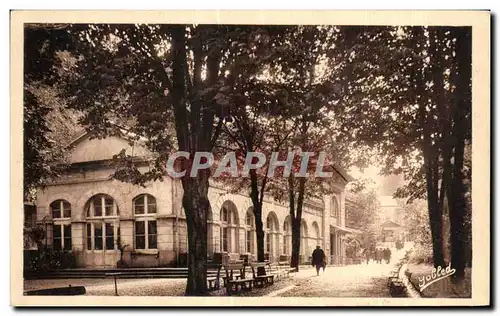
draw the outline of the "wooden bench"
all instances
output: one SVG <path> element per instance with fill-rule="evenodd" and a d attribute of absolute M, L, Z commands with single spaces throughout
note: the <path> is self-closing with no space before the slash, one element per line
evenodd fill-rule
<path fill-rule="evenodd" d="M 279 262 L 280 267 L 285 271 L 287 276 L 289 276 L 291 272 L 292 273 L 296 272 L 296 268 L 290 267 L 290 263 L 285 261 L 280 261 L 282 262 Z"/>
<path fill-rule="evenodd" d="M 246 290 L 251 291 L 254 280 L 251 278 L 246 278 L 245 271 L 245 266 L 239 263 L 237 264 L 228 264 L 224 266 L 227 275 L 223 278 L 224 282 L 224 286 L 226 287 L 226 294 L 231 296 L 234 292 Z"/>
<path fill-rule="evenodd" d="M 272 274 L 276 275 L 276 279 L 279 280 L 288 276 L 289 276 L 289 269 L 285 267 L 282 267 L 278 262 L 274 262 L 269 264 L 271 274 Z"/>
<path fill-rule="evenodd" d="M 216 268 L 217 272 L 217 273 L 215 277 L 207 277 L 207 287 L 209 291 L 217 290 L 220 289 L 220 278 L 221 278 L 220 274 L 222 266 L 221 264 L 210 264 L 208 265 L 207 266 L 207 274 L 209 269 L 215 270 Z"/>
<path fill-rule="evenodd" d="M 252 263 L 251 265 L 254 283 L 255 287 L 262 287 L 265 285 L 271 285 L 274 283 L 274 279 L 275 275 L 271 273 L 269 263 L 263 262 L 260 262 L 256 263 Z M 264 272 L 264 274 L 259 274 L 259 270 L 265 271 Z"/>

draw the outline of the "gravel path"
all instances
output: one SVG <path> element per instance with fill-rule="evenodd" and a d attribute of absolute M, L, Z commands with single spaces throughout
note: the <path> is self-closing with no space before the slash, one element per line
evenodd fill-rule
<path fill-rule="evenodd" d="M 186 283 L 186 279 L 117 279 L 118 294 L 121 296 L 180 296 L 184 295 Z M 86 286 L 86 295 L 101 296 L 109 296 L 115 295 L 114 283 L 113 279 L 52 279 L 48 280 L 24 280 L 24 290 L 31 290 L 57 287 L 76 286 Z"/>
<path fill-rule="evenodd" d="M 284 296 L 289 297 L 293 296 L 306 297 L 390 297 L 387 287 L 387 278 L 394 265 L 396 260 L 391 264 L 377 264 L 373 263 L 340 267 L 327 267 L 325 273 L 318 276 L 312 267 L 301 268 L 300 272 L 292 274 L 292 276 L 278 281 L 272 286 L 261 288 L 255 288 L 251 291 L 234 294 L 236 296 Z M 118 292 L 119 296 L 180 296 L 184 295 L 186 279 L 117 279 Z M 86 286 L 87 295 L 112 296 L 115 292 L 113 279 L 56 279 L 54 280 L 25 280 L 24 285 L 25 290 L 41 289 L 54 287 L 77 286 Z M 212 296 L 226 296 L 225 289 L 209 293 Z"/>
<path fill-rule="evenodd" d="M 324 274 L 320 272 L 320 276 L 315 275 L 299 281 L 294 288 L 278 295 L 289 297 L 295 296 L 306 297 L 390 297 L 387 286 L 387 278 L 390 272 L 393 268 L 393 264 L 379 264 L 371 263 L 369 264 L 353 265 L 341 267 L 333 267 L 327 268 Z"/>

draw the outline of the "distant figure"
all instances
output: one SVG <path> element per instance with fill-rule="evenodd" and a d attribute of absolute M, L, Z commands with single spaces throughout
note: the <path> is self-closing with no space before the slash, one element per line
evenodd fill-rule
<path fill-rule="evenodd" d="M 317 275 L 319 276 L 320 267 L 321 268 L 323 268 L 323 272 L 325 271 L 326 263 L 326 257 L 324 251 L 319 247 L 321 246 L 317 246 L 315 250 L 313 251 L 312 256 L 312 266 L 316 267 Z"/>
<path fill-rule="evenodd" d="M 391 254 L 392 254 L 390 249 L 388 248 L 386 248 L 386 261 L 389 265 L 391 258 Z"/>
<path fill-rule="evenodd" d="M 367 248 L 364 251 L 364 255 L 366 259 L 366 263 L 369 264 L 369 261 L 371 257 L 371 250 Z"/>
<path fill-rule="evenodd" d="M 383 258 L 386 263 L 390 262 L 387 260 L 389 259 L 388 256 L 389 256 L 388 251 L 390 249 L 386 248 L 384 249 L 383 250 Z"/>
<path fill-rule="evenodd" d="M 375 258 L 376 262 L 380 264 L 382 262 L 382 258 L 383 254 L 381 249 L 379 248 L 376 249 Z"/>

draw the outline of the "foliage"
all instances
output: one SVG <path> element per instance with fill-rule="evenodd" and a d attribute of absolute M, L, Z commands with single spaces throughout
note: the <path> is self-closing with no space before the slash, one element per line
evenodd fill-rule
<path fill-rule="evenodd" d="M 421 200 L 416 200 L 411 203 L 405 203 L 401 209 L 402 215 L 402 221 L 404 224 L 406 233 L 408 234 L 411 241 L 418 245 L 425 247 L 430 247 L 431 243 L 431 234 L 429 224 L 429 217 L 427 209 L 426 200 Z"/>
<path fill-rule="evenodd" d="M 23 135 L 24 191 L 26 200 L 33 200 L 32 191 L 38 187 L 43 185 L 48 179 L 56 177 L 64 171 L 66 165 L 65 146 L 76 132 L 76 114 L 65 109 L 57 87 L 59 76 L 55 65 L 57 51 L 69 48 L 71 43 L 63 26 L 59 25 L 48 26 L 44 25 L 29 24 L 25 26 L 24 39 L 24 102 L 23 111 L 24 116 Z"/>
<path fill-rule="evenodd" d="M 46 233 L 45 229 L 43 225 L 40 224 L 33 227 L 24 227 L 23 235 L 23 239 L 24 249 L 28 249 L 32 247 L 36 245 L 37 249 L 41 249 L 41 246 L 44 239 L 45 239 Z"/>
<path fill-rule="evenodd" d="M 346 206 L 346 226 L 349 227 L 358 229 L 363 231 L 361 238 L 362 247 L 366 249 L 374 247 L 380 234 L 380 229 L 378 225 L 380 222 L 379 218 L 380 210 L 380 203 L 378 199 L 378 195 L 375 189 L 365 189 L 354 193 L 348 193 L 348 199 L 351 200 L 354 205 L 350 206 Z"/>

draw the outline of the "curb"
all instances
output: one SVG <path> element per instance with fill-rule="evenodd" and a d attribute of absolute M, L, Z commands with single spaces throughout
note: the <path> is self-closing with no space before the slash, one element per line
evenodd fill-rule
<path fill-rule="evenodd" d="M 420 293 L 409 279 L 406 273 L 408 271 L 407 268 L 408 267 L 407 263 L 404 263 L 401 267 L 399 271 L 399 279 L 403 284 L 405 287 L 405 291 L 409 298 L 422 298 L 421 294 Z"/>

